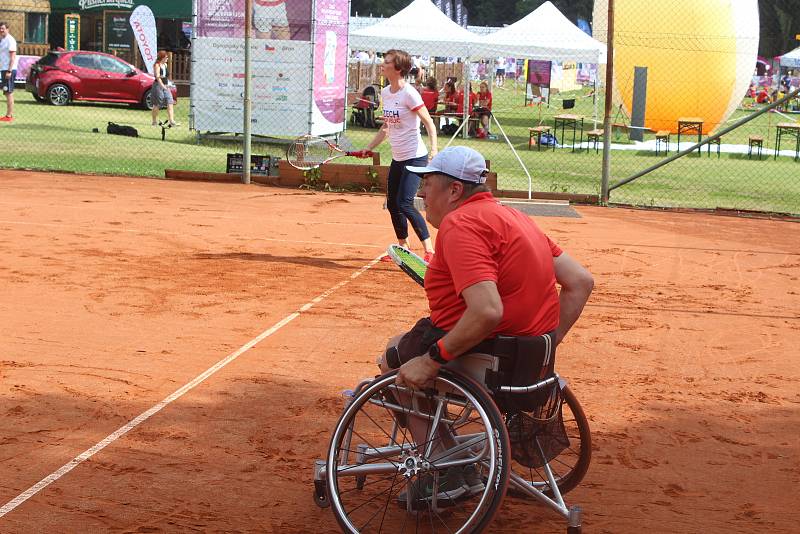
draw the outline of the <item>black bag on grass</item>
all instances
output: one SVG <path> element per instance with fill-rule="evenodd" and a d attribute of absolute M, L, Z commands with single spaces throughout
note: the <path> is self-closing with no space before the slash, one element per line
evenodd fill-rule
<path fill-rule="evenodd" d="M 138 131 L 134 127 L 125 125 L 120 125 L 112 122 L 108 122 L 107 131 L 108 134 L 119 135 L 133 137 L 138 137 Z"/>

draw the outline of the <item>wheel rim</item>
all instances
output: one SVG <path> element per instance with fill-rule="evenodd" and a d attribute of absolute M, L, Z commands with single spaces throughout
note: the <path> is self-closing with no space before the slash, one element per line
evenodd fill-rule
<path fill-rule="evenodd" d="M 446 377 L 437 378 L 437 386 L 445 391 L 456 390 L 463 400 L 462 406 L 448 403 L 441 408 L 445 418 L 457 422 L 450 425 L 459 440 L 449 450 L 458 453 L 438 457 L 428 456 L 425 447 L 416 447 L 407 429 L 399 428 L 395 434 L 392 430 L 394 420 L 387 405 L 405 405 L 399 396 L 387 399 L 386 393 L 400 394 L 393 386 L 394 374 L 376 381 L 355 399 L 345 412 L 335 430 L 328 456 L 329 471 L 326 475 L 334 512 L 343 528 L 351 532 L 391 531 L 456 532 L 468 532 L 480 527 L 488 513 L 492 516 L 502 498 L 506 478 L 497 476 L 506 464 L 507 449 L 493 430 L 496 425 L 476 398 Z M 485 480 L 498 480 L 500 484 L 485 484 L 469 499 L 466 494 L 454 503 L 443 499 L 435 509 L 429 499 L 417 501 L 416 510 L 409 510 L 408 503 L 403 507 L 400 495 L 420 486 L 420 476 L 424 481 L 439 480 L 444 476 L 446 463 L 465 455 L 472 460 L 476 473 Z M 352 473 L 360 467 L 372 469 L 364 482 Z M 453 496 L 459 496 L 458 489 L 453 489 Z M 450 495 L 440 489 L 442 496 Z M 417 470 L 409 475 L 405 474 L 410 470 Z"/>
<path fill-rule="evenodd" d="M 152 104 L 152 94 L 149 90 L 145 97 L 145 105 L 148 109 L 152 109 L 153 105 Z"/>
<path fill-rule="evenodd" d="M 50 89 L 50 100 L 53 104 L 58 105 L 63 105 L 67 103 L 69 99 L 69 91 L 65 86 L 61 85 L 57 85 Z"/>

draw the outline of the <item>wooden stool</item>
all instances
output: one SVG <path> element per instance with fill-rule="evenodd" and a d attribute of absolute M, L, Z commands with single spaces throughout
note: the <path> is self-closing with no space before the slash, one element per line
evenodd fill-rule
<path fill-rule="evenodd" d="M 748 151 L 748 159 L 751 159 L 752 151 L 754 147 L 758 147 L 758 159 L 761 160 L 761 156 L 763 147 L 763 136 L 750 135 L 748 139 L 749 148 Z"/>
<path fill-rule="evenodd" d="M 666 130 L 661 130 L 656 132 L 655 136 L 656 140 L 656 155 L 659 155 L 660 150 L 660 146 L 663 142 L 665 145 L 665 153 L 668 154 L 669 152 L 670 135 L 671 135 L 670 131 Z"/>
<path fill-rule="evenodd" d="M 595 129 L 587 132 L 587 150 L 588 148 L 588 143 L 593 142 L 597 154 L 599 151 L 597 146 L 600 139 L 604 136 L 604 129 Z"/>
<path fill-rule="evenodd" d="M 720 154 L 720 150 L 721 138 L 717 138 L 715 139 L 707 142 L 707 154 L 710 158 L 710 153 L 711 147 L 712 145 L 716 145 L 718 158 L 719 160 Z"/>
<path fill-rule="evenodd" d="M 551 126 L 536 126 L 538 127 L 529 128 L 529 142 L 528 149 L 530 150 L 532 147 L 534 136 L 536 136 L 536 142 L 538 146 L 538 150 L 541 150 L 541 135 L 551 130 Z"/>

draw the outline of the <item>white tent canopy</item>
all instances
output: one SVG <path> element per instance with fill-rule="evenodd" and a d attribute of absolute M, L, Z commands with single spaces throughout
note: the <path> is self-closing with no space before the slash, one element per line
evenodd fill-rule
<path fill-rule="evenodd" d="M 799 47 L 781 56 L 780 61 L 780 66 L 785 67 L 800 68 L 800 47 Z"/>
<path fill-rule="evenodd" d="M 479 37 L 460 26 L 450 19 L 429 0 L 414 0 L 411 4 L 391 17 L 368 27 L 349 32 L 349 44 L 352 49 L 384 51 L 390 49 L 401 49 L 416 55 L 449 56 L 469 57 L 472 44 L 478 41 Z"/>
<path fill-rule="evenodd" d="M 489 57 L 504 56 L 521 57 L 533 59 L 561 61 L 573 61 L 589 63 L 605 63 L 606 45 L 592 38 L 569 21 L 549 0 L 526 16 L 513 24 L 480 38 L 480 46 L 472 47 L 472 55 Z"/>

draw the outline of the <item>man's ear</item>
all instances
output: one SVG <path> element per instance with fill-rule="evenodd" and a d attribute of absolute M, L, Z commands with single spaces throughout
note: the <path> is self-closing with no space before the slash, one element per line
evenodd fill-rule
<path fill-rule="evenodd" d="M 455 187 L 455 189 L 451 189 L 452 193 L 456 200 L 460 200 L 463 196 L 464 192 L 464 185 L 460 181 L 454 180 L 451 183 L 451 187 Z"/>

